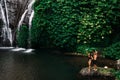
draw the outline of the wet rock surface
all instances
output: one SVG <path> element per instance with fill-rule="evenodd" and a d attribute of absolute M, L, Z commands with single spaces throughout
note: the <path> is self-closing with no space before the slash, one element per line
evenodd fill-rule
<path fill-rule="evenodd" d="M 114 69 L 110 68 L 106 68 L 108 69 L 102 67 L 98 67 L 96 72 L 94 69 L 93 71 L 93 67 L 89 72 L 88 67 L 84 67 L 86 68 L 82 68 L 79 73 L 83 76 L 108 76 L 112 77 L 113 76 L 112 71 Z"/>
<path fill-rule="evenodd" d="M 120 59 L 118 59 L 117 62 L 117 69 L 120 70 Z"/>
<path fill-rule="evenodd" d="M 15 27 L 18 23 L 21 17 L 21 16 L 24 12 L 27 7 L 28 3 L 32 0 L 6 0 L 7 2 L 8 13 L 10 24 Z M 25 20 L 25 22 L 26 22 L 26 21 Z"/>
<path fill-rule="evenodd" d="M 12 41 L 13 39 L 13 43 L 17 42 L 16 41 L 16 32 L 19 22 L 20 21 L 23 14 L 28 7 L 29 3 L 33 0 L 1 0 L 0 3 L 1 6 L 0 10 L 0 14 L 2 14 L 2 13 L 4 14 L 4 18 L 3 19 L 3 15 L 0 15 L 0 46 L 11 46 L 12 43 L 11 39 Z M 27 12 L 26 16 L 24 17 L 23 24 L 28 25 L 29 19 L 31 12 Z M 8 35 L 11 36 L 12 34 L 12 38 L 9 38 L 8 37 Z M 8 27 L 7 29 L 3 27 L 7 26 Z M 8 38 L 10 40 L 8 41 L 9 40 L 5 40 Z M 8 44 L 8 43 L 10 41 L 11 43 Z M 8 31 L 9 33 L 9 34 L 7 33 Z M 2 21 L 7 21 L 5 22 Z M 5 36 L 6 34 L 6 38 Z"/>
<path fill-rule="evenodd" d="M 7 5 L 8 15 L 10 26 L 12 29 L 16 27 L 17 27 L 18 23 L 21 18 L 21 17 L 25 10 L 28 6 L 28 4 L 33 0 L 6 0 L 6 5 L 7 3 L 6 7 Z M 24 21 L 24 23 L 28 23 L 28 19 L 29 13 L 28 13 Z M 3 2 L 1 2 L 2 7 L 5 9 L 5 6 Z M 0 20 L 2 18 L 1 14 L 0 16 Z"/>

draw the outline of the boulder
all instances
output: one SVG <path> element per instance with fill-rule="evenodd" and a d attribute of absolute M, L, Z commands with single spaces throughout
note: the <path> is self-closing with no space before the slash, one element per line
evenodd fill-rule
<path fill-rule="evenodd" d="M 107 68 L 99 67 L 97 69 L 97 71 L 93 70 L 93 69 L 92 67 L 90 71 L 88 71 L 88 67 L 84 67 L 86 68 L 82 68 L 79 73 L 83 76 L 108 76 L 112 77 L 113 76 L 112 71 L 113 70 L 115 70 L 111 68 Z"/>
<path fill-rule="evenodd" d="M 120 59 L 118 59 L 117 62 L 117 69 L 120 70 Z"/>

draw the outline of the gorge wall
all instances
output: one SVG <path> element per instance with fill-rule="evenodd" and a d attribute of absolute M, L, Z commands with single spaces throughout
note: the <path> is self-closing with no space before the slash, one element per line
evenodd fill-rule
<path fill-rule="evenodd" d="M 8 10 L 9 19 L 11 27 L 11 28 L 15 28 L 17 26 L 20 19 L 22 15 L 27 7 L 31 0 L 7 0 L 7 4 Z M 27 23 L 27 20 L 26 19 L 23 21 Z"/>
<path fill-rule="evenodd" d="M 13 40 L 13 43 L 15 41 L 16 31 L 18 26 L 19 20 L 20 22 L 21 17 L 24 12 L 28 7 L 29 3 L 33 0 L 6 0 L 7 8 L 8 12 L 9 26 L 11 28 L 13 37 L 12 36 Z M 2 46 L 3 42 L 2 43 L 3 39 L 3 38 L 1 34 L 2 34 L 2 26 L 1 26 L 3 21 L 2 20 L 2 16 L 1 14 L 0 16 L 0 46 Z M 28 25 L 29 18 L 28 17 L 30 16 L 29 12 L 28 12 L 23 21 L 23 25 L 24 24 Z M 0 4 L 1 4 L 4 10 L 5 10 L 5 6 L 3 2 L 4 2 L 4 0 L 0 0 Z M 0 10 L 0 15 L 1 13 L 1 12 Z"/>

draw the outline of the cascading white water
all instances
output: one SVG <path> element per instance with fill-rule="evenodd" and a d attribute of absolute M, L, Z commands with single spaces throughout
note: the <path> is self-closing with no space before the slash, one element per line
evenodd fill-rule
<path fill-rule="evenodd" d="M 9 40 L 11 47 L 12 45 L 12 32 L 10 28 L 9 27 L 9 22 L 8 15 L 8 11 L 6 3 L 6 0 L 2 0 L 0 3 L 0 9 L 3 23 L 2 28 L 2 35 L 1 35 L 3 38 L 3 42 L 7 41 L 8 40 Z M 3 4 L 4 2 L 4 8 L 3 8 L 1 4 Z M 3 9 L 5 8 L 5 10 Z"/>
<path fill-rule="evenodd" d="M 30 14 L 29 19 L 29 25 L 28 23 L 29 27 L 29 34 L 28 41 L 29 47 L 30 45 L 30 37 L 31 37 L 30 33 L 31 35 L 30 30 L 32 26 L 32 20 L 34 16 L 34 9 L 32 7 L 35 2 L 35 0 L 32 0 L 29 4 L 27 8 L 24 12 L 19 22 L 18 27 L 18 31 L 19 31 L 25 17 L 28 11 L 28 14 Z"/>
<path fill-rule="evenodd" d="M 34 11 L 32 7 L 35 1 L 36 0 L 32 0 L 29 4 L 27 9 L 26 9 L 22 15 L 20 21 L 19 19 L 18 27 L 18 31 L 19 31 L 25 17 L 28 11 L 29 14 L 30 12 L 29 23 L 29 29 L 31 29 L 31 26 L 32 20 L 34 16 Z"/>
<path fill-rule="evenodd" d="M 32 20 L 34 16 L 34 11 L 33 9 L 30 17 L 29 20 L 29 31 L 31 28 L 32 24 Z"/>
<path fill-rule="evenodd" d="M 28 6 L 29 11 L 31 11 L 31 14 L 29 18 L 29 36 L 28 40 L 29 46 L 31 46 L 30 42 L 31 36 L 30 29 L 31 31 L 33 17 L 34 17 L 34 11 L 32 7 L 35 2 L 35 0 L 32 0 L 32 1 Z"/>
<path fill-rule="evenodd" d="M 12 41 L 13 43 L 12 38 L 12 32 L 10 26 L 9 28 L 9 23 L 8 10 L 6 2 L 6 0 L 0 0 L 0 12 L 2 19 L 3 23 L 2 28 L 2 34 L 0 36 L 2 37 L 3 43 L 6 42 L 8 43 L 9 40 L 9 45 L 10 43 L 12 47 Z M 36 0 L 30 0 L 30 3 L 29 3 L 27 8 L 24 12 L 19 21 L 18 24 L 17 28 L 19 32 L 21 26 L 23 23 L 25 17 L 29 15 L 29 22 L 28 23 L 29 27 L 29 31 L 30 31 L 32 24 L 31 25 L 32 21 L 32 20 L 34 16 L 34 11 L 32 7 L 35 1 Z M 29 32 L 29 36 L 30 38 L 30 34 Z"/>
<path fill-rule="evenodd" d="M 3 0 L 5 5 L 5 6 L 6 18 L 7 26 L 9 29 L 9 23 L 8 12 L 6 1 L 7 0 Z"/>
<path fill-rule="evenodd" d="M 3 23 L 6 24 L 5 14 L 1 4 L 0 3 L 0 8 L 2 17 Z"/>
<path fill-rule="evenodd" d="M 31 32 L 30 32 L 32 25 L 32 20 L 34 16 L 34 10 L 32 10 L 32 12 L 29 18 L 29 32 L 28 43 L 30 47 L 31 45 L 30 41 L 31 37 Z"/>
<path fill-rule="evenodd" d="M 28 10 L 25 10 L 25 11 L 21 17 L 21 18 L 18 24 L 18 31 L 19 31 L 24 19 L 26 15 Z"/>

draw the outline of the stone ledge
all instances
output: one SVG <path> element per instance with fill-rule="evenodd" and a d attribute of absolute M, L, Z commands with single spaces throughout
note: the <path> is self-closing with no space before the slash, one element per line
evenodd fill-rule
<path fill-rule="evenodd" d="M 113 77 L 112 70 L 115 70 L 111 68 L 107 68 L 107 69 L 102 67 L 98 67 L 96 72 L 95 70 L 94 72 L 93 67 L 90 71 L 89 73 L 88 68 L 89 67 L 84 67 L 86 68 L 82 68 L 79 73 L 83 76 L 108 76 Z"/>

